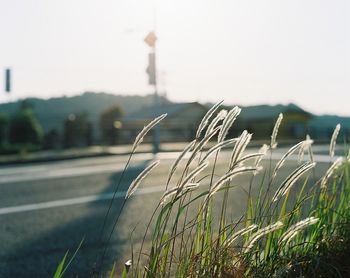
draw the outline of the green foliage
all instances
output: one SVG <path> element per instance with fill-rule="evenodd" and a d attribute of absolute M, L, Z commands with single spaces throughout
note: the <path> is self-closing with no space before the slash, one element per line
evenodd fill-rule
<path fill-rule="evenodd" d="M 113 278 L 115 274 L 116 263 L 114 263 L 112 269 L 110 273 L 109 278 Z"/>
<path fill-rule="evenodd" d="M 170 169 L 165 191 L 151 217 L 146 229 L 140 249 L 135 252 L 132 247 L 131 260 L 124 266 L 122 277 L 219 277 L 342 277 L 348 274 L 348 256 L 350 252 L 350 195 L 349 164 L 350 156 L 346 153 L 346 158 L 333 163 L 330 156 L 330 167 L 318 181 L 315 177 L 314 164 L 310 138 L 294 146 L 278 161 L 272 160 L 278 128 L 276 128 L 269 147 L 265 146 L 259 151 L 247 154 L 246 150 L 252 135 L 245 131 L 237 138 L 227 165 L 224 169 L 217 165 L 220 147 L 216 149 L 216 154 L 214 159 L 208 157 L 207 144 L 211 138 L 218 134 L 220 129 L 228 131 L 232 124 L 230 120 L 223 120 L 223 125 L 208 131 L 208 136 L 200 136 L 212 115 L 206 115 L 194 143 L 183 151 Z M 246 210 L 239 219 L 231 219 L 227 210 L 230 200 L 229 193 L 239 187 L 247 194 Z M 287 158 L 298 151 L 300 160 L 295 161 L 295 170 L 285 177 L 281 185 L 276 178 L 283 168 Z M 240 184 L 234 179 L 238 174 L 247 176 L 247 184 Z M 125 199 L 114 223 L 109 241 L 127 200 Z M 131 160 L 132 151 L 115 191 L 117 192 L 123 176 Z M 136 149 L 146 132 L 141 132 L 136 141 Z M 103 252 L 101 267 L 102 267 L 108 245 Z M 253 185 L 257 186 L 257 195 L 252 194 Z M 147 251 L 144 246 L 148 240 L 151 248 Z M 214 212 L 219 199 L 219 212 Z M 225 137 L 218 137 L 220 146 Z M 147 125 L 144 130 L 148 132 L 152 125 Z M 331 146 L 337 141 L 334 135 Z M 179 171 L 178 167 L 180 163 L 184 167 Z M 262 162 L 264 155 L 268 162 Z M 147 236 L 151 228 L 151 237 Z M 113 265 L 112 274 L 116 270 Z M 304 158 L 304 152 L 309 153 Z M 311 161 L 306 163 L 301 160 Z"/>
<path fill-rule="evenodd" d="M 43 148 L 46 149 L 56 149 L 60 147 L 61 145 L 61 135 L 57 129 L 51 129 L 44 135 L 44 139 Z"/>
<path fill-rule="evenodd" d="M 25 144 L 29 143 L 34 144 L 41 144 L 43 137 L 43 131 L 40 124 L 33 113 L 31 109 L 26 108 L 19 111 L 11 117 L 10 121 L 9 132 L 9 142 L 12 144 Z"/>
<path fill-rule="evenodd" d="M 151 239 L 151 248 L 149 252 L 143 249 L 143 242 L 136 262 L 133 266 L 133 273 L 143 273 L 147 277 L 237 277 L 310 276 L 320 262 L 326 264 L 325 259 L 333 252 L 338 252 L 338 256 L 347 251 L 349 247 L 339 248 L 334 251 L 332 246 L 338 246 L 341 241 L 349 241 L 350 229 L 349 219 L 350 189 L 347 159 L 328 179 L 324 186 L 309 177 L 310 164 L 300 164 L 296 161 L 295 170 L 281 185 L 276 184 L 275 177 L 283 167 L 284 162 L 278 165 L 276 172 L 272 171 L 274 162 L 270 159 L 270 166 L 260 173 L 256 173 L 257 165 L 249 170 L 253 161 L 243 153 L 250 137 L 244 132 L 236 142 L 226 174 L 216 174 L 216 157 L 213 163 L 212 173 L 199 177 L 190 174 L 204 162 L 200 160 L 206 152 L 203 148 L 198 148 L 204 139 L 198 139 L 177 181 L 171 181 L 176 190 L 171 189 L 165 192 L 153 215 L 156 217 Z M 246 175 L 250 176 L 251 185 L 239 185 L 242 188 L 248 188 L 246 213 L 238 220 L 230 220 L 227 213 L 227 204 L 229 200 L 229 191 L 238 185 L 224 177 L 240 169 L 245 166 Z M 335 276 L 336 272 L 343 273 L 346 263 L 333 269 L 322 265 L 322 271 L 330 276 Z M 222 191 L 224 195 L 219 215 L 213 212 L 216 197 Z M 196 189 L 184 190 L 188 183 L 204 183 L 203 190 L 197 193 Z M 310 142 L 306 140 L 294 150 L 311 153 Z M 260 186 L 257 196 L 253 196 L 250 189 L 255 179 Z M 226 180 L 217 191 L 217 185 L 219 180 Z M 271 190 L 279 187 L 280 196 Z M 187 211 L 198 211 L 190 216 Z M 198 164 L 195 163 L 194 157 L 198 157 Z M 164 201 L 166 195 L 172 196 Z M 147 254 L 144 258 L 139 254 Z M 171 177 L 167 179 L 169 185 Z M 293 186 L 299 190 L 292 190 Z M 146 264 L 144 269 L 141 264 Z M 153 216 L 147 228 L 152 222 Z"/>
<path fill-rule="evenodd" d="M 41 146 L 40 146 L 36 144 L 12 144 L 6 143 L 4 144 L 0 144 L 0 154 L 17 154 L 25 156 L 26 155 L 31 152 L 33 152 L 41 150 Z"/>
<path fill-rule="evenodd" d="M 94 126 L 98 126 L 100 114 L 113 104 L 117 104 L 126 109 L 128 113 L 136 112 L 144 107 L 152 105 L 154 102 L 154 95 L 152 94 L 144 96 L 130 95 L 119 95 L 103 93 L 88 92 L 78 95 L 69 97 L 67 96 L 50 98 L 48 99 L 30 98 L 26 99 L 32 105 L 34 113 L 41 124 L 45 132 L 47 132 L 51 129 L 62 130 L 62 124 L 68 116 L 73 113 L 78 114 L 84 111 L 89 111 L 89 119 L 93 124 Z M 18 100 L 18 102 L 4 103 L 0 103 L 0 111 L 9 115 L 13 114 L 20 108 L 21 104 Z M 170 103 L 167 99 L 160 97 L 162 103 Z"/>
<path fill-rule="evenodd" d="M 63 271 L 66 259 L 68 255 L 68 251 L 67 251 L 64 256 L 60 263 L 59 264 L 54 274 L 53 278 L 58 278 L 62 277 L 63 273 Z"/>
<path fill-rule="evenodd" d="M 78 253 L 78 252 L 81 248 L 84 241 L 84 238 L 83 238 L 73 254 L 68 262 L 66 264 L 67 257 L 68 259 L 69 250 L 67 251 L 62 259 L 59 264 L 54 274 L 53 278 L 59 278 L 63 277 L 66 272 L 76 257 Z"/>
<path fill-rule="evenodd" d="M 124 114 L 124 113 L 120 106 L 116 105 L 115 105 L 111 107 L 110 107 L 102 112 L 100 117 L 99 124 L 103 141 L 110 145 L 117 144 L 119 140 L 119 130 L 121 127 L 121 122 L 119 121 Z"/>
<path fill-rule="evenodd" d="M 123 270 L 121 277 L 123 278 L 127 278 L 129 272 L 130 266 L 131 265 L 125 264 Z"/>
<path fill-rule="evenodd" d="M 0 144 L 2 144 L 6 142 L 7 136 L 7 132 L 9 121 L 9 119 L 7 115 L 3 113 L 0 113 Z"/>

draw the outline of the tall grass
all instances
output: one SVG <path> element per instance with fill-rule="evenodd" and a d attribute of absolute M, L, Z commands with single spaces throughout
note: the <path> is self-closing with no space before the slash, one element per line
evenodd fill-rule
<path fill-rule="evenodd" d="M 345 275 L 344 255 L 347 251 L 350 255 L 350 225 L 350 187 L 348 167 L 349 157 L 342 159 L 334 159 L 334 151 L 340 126 L 336 127 L 330 145 L 330 166 L 321 177 L 317 177 L 315 169 L 316 164 L 312 150 L 312 141 L 309 137 L 292 147 L 277 161 L 272 159 L 272 151 L 276 152 L 279 126 L 283 124 L 283 114 L 279 115 L 274 128 L 269 145 L 264 144 L 260 150 L 246 152 L 253 135 L 244 130 L 237 138 L 226 139 L 229 130 L 241 111 L 237 106 L 228 112 L 224 111 L 218 112 L 222 101 L 211 108 L 200 124 L 195 137 L 174 162 L 170 168 L 164 191 L 149 221 L 139 250 L 133 250 L 122 276 L 137 277 L 222 277 L 321 276 L 328 277 Z M 246 192 L 246 210 L 238 219 L 232 219 L 230 211 L 230 196 L 238 186 Z M 159 162 L 155 162 L 143 171 L 132 184 L 128 192 L 126 201 L 137 188 L 143 179 Z M 225 170 L 218 166 L 222 147 L 231 148 L 231 154 Z M 298 154 L 298 159 L 294 160 L 295 168 L 285 178 L 285 164 L 294 154 Z M 142 140 L 143 132 L 137 138 L 133 148 L 133 153 Z M 240 175 L 245 176 L 246 184 L 240 184 L 235 178 Z M 208 143 L 214 140 L 218 143 L 209 148 Z M 162 118 L 158 118 L 151 123 L 159 123 Z"/>
<path fill-rule="evenodd" d="M 266 277 L 274 275 L 306 275 L 312 273 L 316 260 L 324 273 L 341 273 L 341 269 L 327 267 L 323 260 L 335 240 L 345 240 L 348 235 L 348 228 L 350 196 L 350 186 L 348 172 L 348 160 L 336 159 L 318 182 L 310 179 L 311 170 L 316 166 L 312 153 L 311 146 L 313 142 L 309 137 L 291 148 L 276 163 L 271 159 L 266 169 L 262 168 L 262 159 L 277 148 L 278 127 L 283 123 L 283 114 L 279 115 L 271 139 L 270 146 L 264 145 L 258 152 L 246 153 L 246 149 L 253 135 L 244 130 L 237 138 L 225 140 L 228 132 L 241 110 L 236 106 L 231 112 L 222 112 L 215 114 L 220 107 L 217 103 L 204 118 L 196 134 L 196 138 L 179 156 L 170 170 L 166 189 L 155 210 L 147 228 L 152 230 L 152 237 L 148 240 L 146 231 L 143 241 L 151 240 L 151 249 L 144 249 L 145 244 L 133 255 L 132 276 L 139 277 L 232 277 L 257 276 Z M 228 211 L 229 194 L 233 187 L 242 186 L 234 181 L 237 175 L 247 175 L 248 186 L 246 211 L 239 219 L 231 220 Z M 295 168 L 281 183 L 277 184 L 280 171 L 290 156 L 298 152 L 299 159 L 295 161 Z M 221 148 L 233 144 L 232 153 L 225 172 L 217 171 Z M 337 126 L 333 135 L 330 150 L 330 161 L 333 161 L 335 145 L 340 126 Z M 205 146 L 217 135 L 218 143 L 209 149 Z M 221 200 L 221 209 L 216 210 L 214 198 Z M 180 163 L 184 165 L 178 176 L 174 175 Z M 260 193 L 253 195 L 251 187 L 257 185 L 261 188 L 253 188 Z M 304 152 L 308 152 L 309 156 L 305 159 Z"/>

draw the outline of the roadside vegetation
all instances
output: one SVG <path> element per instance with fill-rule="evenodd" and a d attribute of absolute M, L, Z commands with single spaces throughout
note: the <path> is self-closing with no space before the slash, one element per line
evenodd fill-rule
<path fill-rule="evenodd" d="M 60 128 L 56 127 L 45 130 L 34 111 L 34 105 L 29 101 L 24 100 L 18 103 L 18 108 L 11 113 L 5 113 L 0 111 L 0 155 L 17 154 L 24 156 L 31 153 L 46 150 L 60 150 L 72 148 L 84 148 L 98 144 L 115 145 L 119 143 L 119 139 L 120 119 L 124 113 L 120 106 L 114 104 L 102 111 L 100 115 L 96 115 L 99 119 L 99 130 L 100 136 L 94 132 L 94 126 L 89 113 L 85 111 L 66 115 L 63 121 L 59 122 Z M 51 109 L 47 113 L 48 122 L 53 117 L 50 113 L 54 113 Z"/>
<path fill-rule="evenodd" d="M 124 266 L 114 265 L 109 275 L 101 272 L 109 243 L 123 209 L 114 221 L 114 225 L 111 231 L 105 232 L 105 223 L 101 228 L 100 241 L 107 244 L 102 254 L 98 254 L 94 276 L 113 277 L 117 271 L 124 277 L 349 277 L 350 273 L 350 208 L 349 155 L 346 147 L 343 158 L 335 157 L 335 151 L 340 125 L 335 128 L 329 147 L 329 166 L 320 178 L 315 173 L 316 162 L 312 149 L 313 140 L 308 136 L 302 141 L 293 146 L 278 159 L 271 159 L 278 144 L 278 131 L 283 122 L 283 114 L 279 116 L 273 129 L 270 143 L 263 145 L 258 151 L 246 150 L 254 135 L 245 130 L 235 138 L 227 138 L 228 132 L 239 116 L 241 111 L 239 107 L 235 107 L 229 111 L 221 110 L 221 102 L 212 107 L 205 116 L 199 126 L 195 137 L 174 162 L 169 171 L 163 195 L 150 219 L 139 250 L 132 249 L 129 260 Z M 231 191 L 238 187 L 246 192 L 246 204 L 245 213 L 238 219 L 232 219 L 228 206 Z M 160 161 L 156 160 L 148 165 L 130 186 L 123 203 L 122 208 L 149 173 L 155 170 Z M 126 171 L 135 152 L 146 134 L 167 115 L 161 115 L 144 128 L 135 140 L 130 157 L 125 167 Z M 218 169 L 217 162 L 223 148 L 230 148 L 232 152 L 226 170 Z M 292 157 L 296 168 L 279 183 L 280 171 Z M 234 179 L 240 175 L 248 176 L 248 184 L 239 184 Z M 114 191 L 118 191 L 124 175 L 122 175 Z M 113 198 L 106 214 L 105 222 L 115 199 Z M 64 261 L 60 264 L 59 269 L 64 270 Z M 217 142 L 209 148 L 208 143 Z M 218 209 L 216 200 L 221 200 Z M 60 272 L 56 273 L 57 277 L 61 277 Z"/>

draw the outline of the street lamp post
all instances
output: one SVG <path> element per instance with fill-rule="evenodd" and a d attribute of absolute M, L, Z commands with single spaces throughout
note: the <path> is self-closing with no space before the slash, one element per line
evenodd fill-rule
<path fill-rule="evenodd" d="M 157 83 L 156 64 L 156 42 L 157 38 L 154 32 L 149 32 L 147 36 L 146 36 L 144 40 L 146 43 L 150 48 L 150 52 L 148 55 L 148 66 L 146 70 L 149 78 L 148 84 L 153 86 L 154 90 L 154 100 L 155 108 L 156 110 L 159 106 L 159 100 Z M 160 146 L 160 125 L 156 125 L 153 131 L 153 153 L 158 153 L 160 149 L 159 144 Z"/>

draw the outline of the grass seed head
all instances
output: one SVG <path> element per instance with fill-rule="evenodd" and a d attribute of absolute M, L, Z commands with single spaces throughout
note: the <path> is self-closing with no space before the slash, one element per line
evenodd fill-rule
<path fill-rule="evenodd" d="M 305 141 L 302 141 L 298 143 L 290 148 L 282 157 L 277 163 L 275 167 L 273 172 L 272 177 L 273 179 L 277 174 L 277 173 L 281 168 L 284 164 L 285 162 L 297 149 L 302 147 Z"/>
<path fill-rule="evenodd" d="M 178 191 L 178 189 L 179 188 L 175 187 L 171 189 L 170 189 L 165 192 L 161 198 L 160 203 L 162 205 L 166 203 L 169 199 L 171 197 L 175 195 Z M 183 187 L 182 192 L 179 192 L 180 194 L 183 192 L 187 192 L 192 191 L 198 188 L 199 187 L 199 183 L 189 183 Z"/>
<path fill-rule="evenodd" d="M 217 125 L 220 121 L 224 120 L 227 115 L 227 111 L 228 110 L 222 109 L 211 122 L 208 127 L 205 135 L 208 135 Z"/>
<path fill-rule="evenodd" d="M 142 130 L 137 136 L 134 142 L 132 149 L 132 154 L 142 142 L 145 135 L 156 125 L 168 115 L 166 114 L 162 114 L 162 115 L 156 118 L 149 123 L 149 124 L 145 126 Z"/>
<path fill-rule="evenodd" d="M 171 178 L 175 172 L 179 164 L 183 158 L 188 152 L 189 150 L 193 148 L 196 142 L 196 140 L 194 140 L 188 144 L 181 153 L 170 168 L 170 171 L 168 179 L 169 182 Z"/>
<path fill-rule="evenodd" d="M 207 125 L 208 125 L 209 121 L 209 120 L 218 108 L 219 108 L 223 101 L 220 101 L 211 107 L 202 119 L 201 122 L 198 127 L 196 134 L 196 139 L 198 140 L 200 138 L 201 134 Z"/>
<path fill-rule="evenodd" d="M 305 219 L 300 221 L 288 228 L 286 232 L 284 232 L 280 238 L 279 242 L 280 244 L 284 243 L 288 244 L 299 232 L 305 228 L 318 222 L 320 220 L 317 218 L 313 217 L 309 217 Z"/>
<path fill-rule="evenodd" d="M 185 177 L 177 188 L 179 188 L 178 189 L 179 194 L 188 183 L 189 183 L 200 173 L 209 165 L 209 162 L 207 161 L 205 161 L 201 163 Z"/>
<path fill-rule="evenodd" d="M 161 162 L 158 160 L 156 160 L 145 168 L 137 177 L 131 184 L 129 188 L 125 197 L 125 199 L 128 199 L 136 190 L 140 184 L 143 179 Z"/>
<path fill-rule="evenodd" d="M 316 163 L 315 162 L 313 163 L 307 162 L 300 166 L 289 175 L 277 190 L 274 195 L 272 199 L 272 203 L 273 202 L 277 201 L 280 197 L 285 195 L 296 182 L 300 177 L 311 169 L 315 167 Z"/>
<path fill-rule="evenodd" d="M 225 247 L 227 247 L 229 246 L 236 240 L 241 236 L 242 236 L 248 233 L 253 231 L 254 230 L 258 227 L 256 224 L 253 224 L 249 226 L 238 231 L 228 238 L 225 243 Z"/>
<path fill-rule="evenodd" d="M 283 115 L 281 112 L 278 117 L 274 126 L 273 131 L 271 137 L 271 141 L 270 145 L 271 149 L 275 149 L 277 146 L 277 141 L 276 141 L 280 125 L 283 119 Z"/>
<path fill-rule="evenodd" d="M 220 142 L 224 141 L 227 135 L 229 130 L 237 118 L 241 111 L 242 110 L 238 107 L 236 106 L 230 110 L 224 120 L 222 126 L 223 124 L 223 126 L 218 136 L 218 142 Z"/>
<path fill-rule="evenodd" d="M 256 167 L 239 167 L 241 168 L 236 168 L 222 176 L 211 188 L 208 195 L 208 198 L 212 197 L 217 191 L 221 189 L 225 182 L 231 181 L 235 176 L 246 173 L 258 171 L 260 169 Z"/>
<path fill-rule="evenodd" d="M 252 134 L 249 133 L 245 130 L 244 130 L 241 135 L 238 139 L 235 145 L 231 155 L 230 164 L 230 168 L 232 168 L 237 162 L 243 154 L 246 148 L 250 142 L 252 137 Z"/>
<path fill-rule="evenodd" d="M 204 157 L 203 157 L 202 161 L 204 161 L 208 159 L 211 155 L 217 151 L 220 151 L 221 149 L 226 147 L 232 144 L 238 140 L 235 138 L 233 139 L 231 139 L 223 141 L 219 143 L 218 143 L 208 150 Z"/>
<path fill-rule="evenodd" d="M 275 222 L 277 223 L 272 224 L 260 229 L 254 234 L 253 234 L 245 245 L 244 248 L 244 253 L 247 253 L 251 251 L 257 241 L 262 237 L 276 230 L 280 229 L 283 225 L 284 224 L 280 221 Z"/>
<path fill-rule="evenodd" d="M 343 159 L 342 157 L 338 157 L 329 168 L 325 174 L 321 179 L 319 182 L 321 188 L 326 188 L 327 184 L 327 183 L 329 179 L 333 174 L 335 170 L 339 168 L 342 164 L 343 163 Z"/>
<path fill-rule="evenodd" d="M 198 143 L 194 145 L 194 148 L 190 157 L 188 161 L 188 164 L 192 162 L 195 157 L 201 152 L 205 145 L 209 142 L 212 137 L 216 135 L 216 134 L 222 127 L 221 125 L 215 128 L 207 135 Z"/>
<path fill-rule="evenodd" d="M 126 261 L 124 265 L 127 267 L 130 267 L 132 264 L 132 260 L 128 259 L 130 260 Z"/>
<path fill-rule="evenodd" d="M 341 126 L 340 124 L 337 124 L 336 128 L 335 128 L 331 138 L 330 145 L 329 153 L 332 159 L 333 156 L 334 158 L 335 150 L 336 142 Z"/>
<path fill-rule="evenodd" d="M 310 138 L 307 134 L 307 136 L 306 140 L 302 141 L 302 145 L 300 147 L 298 157 L 298 162 L 301 163 L 304 157 L 304 155 L 305 151 L 309 151 L 310 152 L 311 145 L 312 145 L 314 141 L 310 139 Z"/>

